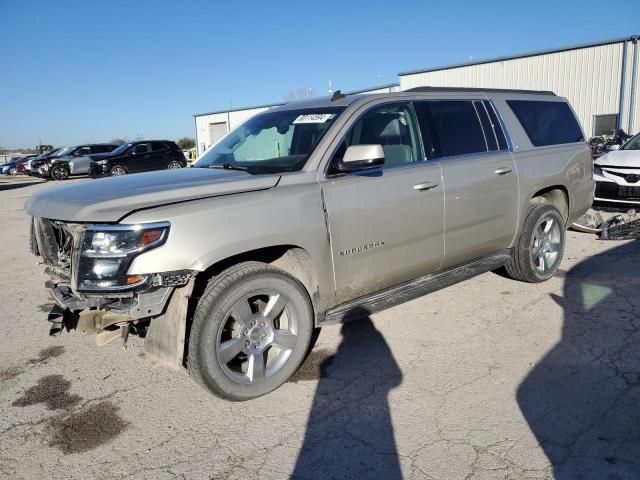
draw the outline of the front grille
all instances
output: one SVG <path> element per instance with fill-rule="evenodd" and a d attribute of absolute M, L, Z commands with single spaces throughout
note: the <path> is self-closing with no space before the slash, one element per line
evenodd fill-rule
<path fill-rule="evenodd" d="M 618 199 L 619 195 L 618 194 L 618 185 L 613 182 L 596 182 L 595 197 L 599 198 L 610 199 Z"/>
<path fill-rule="evenodd" d="M 612 182 L 596 182 L 595 197 L 603 199 L 612 199 L 619 200 L 624 199 L 635 200 L 640 199 L 640 186 L 622 186 Z"/>

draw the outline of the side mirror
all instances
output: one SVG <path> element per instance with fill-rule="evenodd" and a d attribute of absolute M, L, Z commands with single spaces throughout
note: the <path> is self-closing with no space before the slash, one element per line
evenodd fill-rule
<path fill-rule="evenodd" d="M 347 172 L 369 168 L 376 166 L 384 165 L 385 157 L 383 149 L 380 144 L 367 144 L 365 145 L 353 145 L 348 147 L 341 162 L 338 164 L 337 169 L 341 172 Z"/>
<path fill-rule="evenodd" d="M 607 150 L 612 151 L 618 150 L 620 149 L 620 145 L 616 144 L 612 144 L 607 146 Z"/>

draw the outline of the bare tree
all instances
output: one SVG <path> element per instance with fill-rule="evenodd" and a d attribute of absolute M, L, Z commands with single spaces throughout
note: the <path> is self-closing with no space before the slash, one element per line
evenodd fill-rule
<path fill-rule="evenodd" d="M 298 88 L 290 91 L 283 97 L 284 101 L 287 102 L 315 97 L 317 92 L 312 88 Z"/>

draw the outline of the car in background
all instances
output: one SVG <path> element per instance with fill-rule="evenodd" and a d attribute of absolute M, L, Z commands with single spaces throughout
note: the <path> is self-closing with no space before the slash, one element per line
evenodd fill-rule
<path fill-rule="evenodd" d="M 594 202 L 599 203 L 608 203 L 621 205 L 640 205 L 640 133 L 632 137 L 617 150 L 611 151 L 596 159 L 594 163 L 594 179 L 596 183 Z"/>
<path fill-rule="evenodd" d="M 109 153 L 90 156 L 92 161 L 89 173 L 90 177 L 119 176 L 134 173 L 158 170 L 183 168 L 187 167 L 187 162 L 181 150 L 174 142 L 166 140 L 146 140 L 126 143 Z"/>
<path fill-rule="evenodd" d="M 39 161 L 37 164 L 32 164 L 32 174 L 46 178 L 51 178 L 55 180 L 65 180 L 71 175 L 88 174 L 91 162 L 90 155 L 95 154 L 109 153 L 119 146 L 115 144 L 83 144 L 63 149 L 55 155 Z"/>
<path fill-rule="evenodd" d="M 58 147 L 60 148 L 55 148 L 45 153 L 28 158 L 23 159 L 23 160 L 18 162 L 17 169 L 19 174 L 30 174 L 32 169 L 32 165 L 33 163 L 48 157 L 53 156 L 59 153 L 67 147 Z"/>
<path fill-rule="evenodd" d="M 17 175 L 18 171 L 17 166 L 19 162 L 25 162 L 31 158 L 37 155 L 27 155 L 27 156 L 15 158 L 8 162 L 0 166 L 0 174 L 7 175 Z"/>

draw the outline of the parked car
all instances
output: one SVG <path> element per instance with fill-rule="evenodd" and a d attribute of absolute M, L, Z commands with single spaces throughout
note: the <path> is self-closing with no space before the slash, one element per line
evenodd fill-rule
<path fill-rule="evenodd" d="M 44 159 L 32 165 L 32 172 L 42 177 L 49 178 L 56 180 L 65 180 L 71 175 L 87 174 L 92 161 L 90 157 L 93 154 L 98 154 L 109 153 L 119 146 L 115 144 L 84 144 L 66 148 L 55 155 Z"/>
<path fill-rule="evenodd" d="M 212 392 L 230 400 L 245 400 L 263 395 L 283 384 L 298 368 L 313 345 L 320 327 L 361 317 L 502 266 L 513 279 L 539 283 L 555 275 L 565 248 L 565 228 L 590 208 L 594 186 L 591 153 L 568 101 L 549 92 L 430 88 L 420 88 L 398 93 L 344 96 L 337 92 L 330 98 L 291 103 L 254 116 L 206 152 L 193 168 L 172 172 L 156 172 L 44 190 L 33 197 L 27 210 L 32 219 L 31 250 L 41 257 L 51 278 L 47 284 L 63 315 L 53 331 L 73 327 L 96 333 L 99 344 L 134 333 L 145 337 L 146 352 L 175 367 L 186 365 L 194 379 Z M 104 171 L 121 164 L 108 158 Z M 121 159 L 133 144 L 112 156 Z M 409 332 L 413 319 L 401 319 Z"/>
<path fill-rule="evenodd" d="M 25 162 L 36 155 L 27 155 L 27 156 L 16 158 L 0 166 L 0 173 L 4 175 L 18 175 L 18 162 Z"/>
<path fill-rule="evenodd" d="M 609 152 L 595 160 L 594 167 L 594 177 L 596 184 L 594 201 L 598 203 L 607 203 L 621 205 L 640 205 L 640 133 L 631 138 L 618 149 Z"/>
<path fill-rule="evenodd" d="M 165 140 L 146 140 L 144 141 L 130 142 L 120 146 L 108 154 L 94 155 L 89 156 L 93 162 L 90 164 L 89 175 L 93 177 L 114 176 L 120 176 L 132 173 L 146 172 L 156 170 L 185 168 L 188 164 L 181 150 L 174 142 Z"/>
<path fill-rule="evenodd" d="M 58 147 L 60 148 L 55 148 L 49 151 L 29 158 L 25 158 L 25 160 L 18 163 L 17 167 L 18 173 L 23 174 L 31 174 L 32 168 L 32 163 L 38 162 L 51 156 L 53 156 L 63 151 L 66 147 Z"/>

